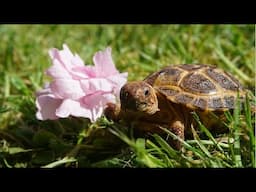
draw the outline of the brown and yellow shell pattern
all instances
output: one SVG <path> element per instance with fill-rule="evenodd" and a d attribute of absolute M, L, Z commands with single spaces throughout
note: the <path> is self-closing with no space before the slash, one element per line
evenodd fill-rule
<path fill-rule="evenodd" d="M 191 109 L 199 109 L 205 111 L 224 111 L 229 109 L 233 109 L 235 105 L 235 100 L 239 92 L 240 97 L 243 98 L 245 94 L 245 92 L 241 84 L 231 75 L 223 70 L 219 69 L 212 65 L 198 64 L 185 64 L 181 65 L 172 65 L 165 68 L 148 76 L 144 81 L 150 84 L 157 91 L 166 96 L 167 99 L 174 103 L 182 104 Z"/>

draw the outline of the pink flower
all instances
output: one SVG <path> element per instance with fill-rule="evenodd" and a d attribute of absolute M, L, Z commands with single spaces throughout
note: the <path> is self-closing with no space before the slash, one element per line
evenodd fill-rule
<path fill-rule="evenodd" d="M 111 56 L 111 48 L 107 48 L 103 51 L 96 52 L 93 58 L 94 66 L 85 65 L 81 58 L 76 53 L 74 56 L 65 43 L 63 46 L 63 50 L 51 49 L 49 52 L 53 65 L 45 73 L 54 79 L 51 82 L 45 85 L 44 89 L 37 92 L 36 104 L 37 110 L 36 117 L 41 120 L 64 118 L 71 116 L 88 118 L 94 123 L 102 114 L 107 102 L 115 103 L 119 98 L 119 93 L 120 89 L 126 82 L 128 73 L 121 73 L 116 69 Z"/>

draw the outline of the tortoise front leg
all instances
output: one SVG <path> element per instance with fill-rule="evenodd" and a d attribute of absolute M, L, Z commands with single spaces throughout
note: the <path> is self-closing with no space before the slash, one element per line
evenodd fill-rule
<path fill-rule="evenodd" d="M 114 122 L 118 122 L 121 118 L 121 113 L 120 104 L 108 103 L 107 102 L 107 106 L 104 110 L 104 115 L 108 118 L 106 119 L 113 120 Z"/>
<path fill-rule="evenodd" d="M 132 123 L 132 126 L 139 136 L 140 135 L 144 135 L 144 137 L 149 133 L 156 133 L 162 135 L 162 138 L 167 133 L 160 128 L 166 128 L 172 132 L 174 134 L 184 140 L 184 125 L 181 120 L 176 120 L 169 124 L 169 125 L 162 123 L 164 124 L 158 124 L 142 121 L 136 121 Z M 168 136 L 166 140 L 170 145 L 172 147 L 177 150 L 181 150 L 182 146 L 182 144 L 179 140 L 175 140 L 170 136 Z"/>
<path fill-rule="evenodd" d="M 174 134 L 183 140 L 184 140 L 184 123 L 180 120 L 174 120 L 170 125 L 170 127 L 168 129 Z M 167 140 L 170 145 L 174 148 L 178 150 L 181 150 L 182 146 L 182 143 L 180 141 L 169 136 Z"/>

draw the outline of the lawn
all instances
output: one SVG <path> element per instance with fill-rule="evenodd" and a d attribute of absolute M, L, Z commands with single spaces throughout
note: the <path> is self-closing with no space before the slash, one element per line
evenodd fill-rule
<path fill-rule="evenodd" d="M 0 163 L 0 167 L 50 167 L 129 167 L 133 168 L 142 167 L 201 167 L 256 167 L 255 154 L 255 111 L 251 110 L 251 106 L 255 105 L 255 25 L 100 25 L 0 25 Z M 86 63 L 91 63 L 94 53 L 109 46 L 112 48 L 112 56 L 117 69 L 121 72 L 128 72 L 128 81 L 144 79 L 147 75 L 170 64 L 199 63 L 214 64 L 232 74 L 248 89 L 248 96 L 246 102 L 232 112 L 226 112 L 227 122 L 230 131 L 216 138 L 207 129 L 207 125 L 202 125 L 199 119 L 200 129 L 204 136 L 195 135 L 193 139 L 184 141 L 184 149 L 180 151 L 173 150 L 163 138 L 156 134 L 149 138 L 135 138 L 131 129 L 108 120 L 103 116 L 95 123 L 91 123 L 85 118 L 70 118 L 55 120 L 40 121 L 36 119 L 35 92 L 41 89 L 46 82 L 50 80 L 43 72 L 52 65 L 47 51 L 54 47 L 60 49 L 65 42 L 73 52 L 77 53 Z M 170 137 L 175 137 L 171 132 Z"/>

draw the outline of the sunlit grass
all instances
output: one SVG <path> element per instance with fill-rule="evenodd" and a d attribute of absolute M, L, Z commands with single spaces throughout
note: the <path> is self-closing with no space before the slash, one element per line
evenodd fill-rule
<path fill-rule="evenodd" d="M 232 115 L 228 112 L 231 121 L 229 123 L 232 130 L 231 132 L 226 134 L 219 138 L 214 138 L 213 136 L 200 121 L 199 117 L 195 113 L 195 118 L 199 124 L 199 127 L 202 133 L 206 133 L 207 139 L 200 139 L 200 136 L 194 132 L 194 139 L 183 141 L 174 134 L 165 128 L 161 128 L 165 131 L 174 139 L 178 139 L 183 144 L 184 148 L 182 151 L 175 151 L 163 138 L 156 134 L 153 134 L 154 141 L 150 139 L 137 138 L 139 139 L 129 138 L 122 130 L 125 128 L 118 127 L 114 127 L 110 130 L 131 147 L 137 157 L 138 163 L 139 163 L 147 167 L 209 167 L 215 168 L 222 167 L 255 167 L 255 137 L 254 130 L 251 125 L 247 126 L 249 122 L 255 122 L 255 118 L 252 116 L 246 116 L 246 125 L 241 120 L 242 116 L 240 113 L 240 108 L 237 107 Z M 241 107 L 248 112 L 250 105 L 247 98 L 247 102 Z M 243 143 L 241 141 L 243 137 L 245 137 Z M 245 138 L 249 135 L 252 135 L 248 138 Z M 238 102 L 237 106 L 240 106 Z"/>
<path fill-rule="evenodd" d="M 255 152 L 255 103 L 255 35 L 254 25 L 0 25 L 0 163 L 0 167 L 131 167 L 256 167 Z M 128 80 L 142 80 L 149 74 L 170 64 L 197 63 L 204 63 L 213 64 L 233 74 L 249 91 L 249 96 L 246 101 L 232 112 L 226 113 L 228 127 L 230 132 L 217 138 L 207 129 L 207 125 L 203 125 L 195 112 L 194 117 L 199 125 L 200 132 L 204 133 L 204 137 L 194 132 L 194 139 L 182 141 L 185 149 L 177 152 L 159 135 L 153 134 L 151 138 L 135 138 L 131 129 L 109 121 L 103 117 L 93 125 L 86 119 L 72 118 L 55 121 L 38 121 L 35 117 L 35 92 L 43 87 L 43 84 L 49 80 L 43 73 L 51 65 L 48 50 L 53 47 L 60 49 L 63 43 L 67 44 L 73 52 L 77 52 L 87 64 L 92 64 L 92 56 L 96 51 L 101 50 L 108 46 L 112 46 L 113 58 L 115 63 L 120 72 L 129 72 Z M 171 138 L 176 136 L 164 128 Z"/>

